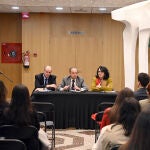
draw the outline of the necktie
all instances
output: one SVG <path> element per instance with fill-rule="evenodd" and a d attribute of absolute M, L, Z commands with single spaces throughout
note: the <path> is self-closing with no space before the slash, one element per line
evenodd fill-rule
<path fill-rule="evenodd" d="M 72 80 L 72 90 L 74 90 L 74 89 L 75 83 L 74 85 L 75 81 L 76 80 Z"/>
<path fill-rule="evenodd" d="M 49 79 L 45 78 L 45 86 L 48 84 L 48 80 Z"/>

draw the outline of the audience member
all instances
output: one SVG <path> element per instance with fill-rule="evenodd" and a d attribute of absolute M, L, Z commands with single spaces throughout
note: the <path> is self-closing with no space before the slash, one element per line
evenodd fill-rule
<path fill-rule="evenodd" d="M 149 96 L 149 98 L 147 99 L 141 100 L 139 101 L 141 106 L 141 109 L 144 110 L 148 107 L 150 106 L 150 82 L 147 87 L 147 92 Z"/>
<path fill-rule="evenodd" d="M 112 80 L 109 76 L 109 72 L 107 68 L 103 66 L 99 66 L 97 70 L 96 75 L 93 79 L 92 82 L 91 90 L 94 91 L 111 91 L 113 90 L 112 85 Z"/>
<path fill-rule="evenodd" d="M 96 141 L 95 145 L 94 145 L 92 150 L 110 150 L 114 145 L 119 144 L 119 145 L 124 144 L 129 140 L 129 137 L 131 133 L 134 123 L 136 119 L 136 118 L 140 112 L 140 107 L 139 103 L 136 99 L 132 97 L 127 97 L 129 98 L 125 98 L 120 107 L 117 115 L 117 119 L 115 123 L 113 124 L 111 124 L 102 128 L 100 135 L 97 142 Z"/>
<path fill-rule="evenodd" d="M 63 91 L 71 91 L 69 90 L 78 91 L 84 91 L 88 90 L 88 89 L 84 81 L 84 79 L 78 76 L 78 71 L 76 67 L 72 67 L 68 69 L 70 70 L 69 71 L 70 75 L 64 78 L 63 79 L 61 83 L 58 88 L 58 90 Z"/>
<path fill-rule="evenodd" d="M 12 93 L 10 105 L 8 109 L 5 109 L 4 113 L 3 122 L 2 124 L 11 125 L 16 125 L 20 127 L 32 125 L 36 127 L 39 131 L 40 127 L 38 120 L 37 115 L 35 111 L 33 111 L 31 103 L 30 98 L 29 92 L 27 87 L 23 85 L 17 85 L 13 88 Z M 38 144 L 39 143 L 38 138 L 37 139 L 33 139 L 33 144 L 29 143 L 30 147 L 36 150 L 36 144 Z"/>
<path fill-rule="evenodd" d="M 51 74 L 52 73 L 52 69 L 51 66 L 46 66 L 44 69 L 44 73 L 42 73 L 35 75 L 35 90 L 40 90 L 41 87 L 42 89 L 45 88 L 49 90 L 53 90 L 53 92 L 56 88 L 56 76 Z"/>
<path fill-rule="evenodd" d="M 120 146 L 119 150 L 149 150 L 150 148 L 150 128 L 149 130 L 150 124 L 150 106 L 148 109 L 140 113 L 139 116 L 138 116 L 136 121 L 131 135 L 129 141 L 125 144 L 121 146 Z"/>
<path fill-rule="evenodd" d="M 16 125 L 20 127 L 26 126 L 30 126 L 31 125 L 37 128 L 38 131 L 40 129 L 40 125 L 38 120 L 36 111 L 33 110 L 30 98 L 29 91 L 27 87 L 21 84 L 20 84 L 18 85 L 17 85 L 13 88 L 12 93 L 10 105 L 4 112 L 2 124 L 5 125 Z M 38 137 L 34 139 L 33 139 L 28 145 L 29 150 L 37 150 L 37 146 L 39 142 Z"/>
<path fill-rule="evenodd" d="M 117 95 L 115 102 L 113 106 L 105 109 L 104 112 L 102 119 L 99 123 L 100 125 L 100 129 L 101 129 L 105 126 L 111 124 L 109 123 L 113 123 L 115 122 L 117 118 L 116 119 L 118 112 L 118 111 L 120 107 L 120 106 L 126 97 L 134 97 L 134 94 L 132 90 L 128 88 L 125 88 L 121 90 Z M 94 121 L 96 117 L 96 114 L 94 114 L 91 116 Z"/>
<path fill-rule="evenodd" d="M 9 104 L 6 100 L 7 90 L 3 82 L 3 81 L 0 80 L 0 125 L 2 120 L 3 114 L 4 109 L 8 107 L 9 105 Z"/>
<path fill-rule="evenodd" d="M 150 79 L 150 78 L 148 74 L 146 73 L 139 73 L 138 76 L 138 83 L 137 87 L 138 85 L 138 90 L 134 92 L 135 98 L 138 100 L 140 100 L 148 98 L 147 89 L 146 90 L 148 83 L 149 85 Z"/>

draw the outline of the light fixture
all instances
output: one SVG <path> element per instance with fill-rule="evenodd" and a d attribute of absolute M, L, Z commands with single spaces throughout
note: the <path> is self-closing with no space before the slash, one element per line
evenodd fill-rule
<path fill-rule="evenodd" d="M 104 11 L 108 10 L 104 7 L 99 8 L 100 11 Z"/>
<path fill-rule="evenodd" d="M 11 8 L 15 10 L 19 10 L 19 7 L 17 6 L 12 6 Z"/>
<path fill-rule="evenodd" d="M 29 12 L 22 12 L 22 19 L 28 19 L 29 17 Z"/>
<path fill-rule="evenodd" d="M 63 7 L 56 7 L 56 10 L 63 10 Z"/>

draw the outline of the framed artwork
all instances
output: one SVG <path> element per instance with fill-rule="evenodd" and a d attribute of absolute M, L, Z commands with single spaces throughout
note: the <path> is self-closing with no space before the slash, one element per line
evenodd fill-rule
<path fill-rule="evenodd" d="M 21 63 L 22 61 L 22 43 L 2 43 L 1 46 L 1 62 L 4 63 Z"/>

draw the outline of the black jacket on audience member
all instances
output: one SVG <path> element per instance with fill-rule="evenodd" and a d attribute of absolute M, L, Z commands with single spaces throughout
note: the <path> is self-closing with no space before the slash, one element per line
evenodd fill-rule
<path fill-rule="evenodd" d="M 139 88 L 138 90 L 134 92 L 134 94 L 135 98 L 139 101 L 140 100 L 147 99 L 148 98 L 147 89 L 145 88 Z"/>

